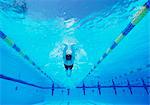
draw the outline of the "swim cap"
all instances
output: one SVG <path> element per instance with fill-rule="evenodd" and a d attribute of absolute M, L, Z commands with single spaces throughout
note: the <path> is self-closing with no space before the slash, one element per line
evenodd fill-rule
<path fill-rule="evenodd" d="M 71 50 L 67 50 L 66 53 L 67 54 L 72 54 L 72 51 Z"/>

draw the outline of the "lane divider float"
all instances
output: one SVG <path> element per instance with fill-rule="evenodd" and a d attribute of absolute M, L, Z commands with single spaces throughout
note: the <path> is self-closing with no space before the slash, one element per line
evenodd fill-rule
<path fill-rule="evenodd" d="M 107 49 L 105 52 L 100 58 L 90 71 L 86 76 L 85 79 L 89 74 L 90 76 L 91 72 L 93 72 L 97 67 L 110 53 L 115 47 L 116 49 L 116 47 L 125 37 L 126 36 L 127 36 L 130 31 L 134 28 L 134 26 L 138 24 L 149 11 L 150 5 L 150 1 L 148 0 L 137 13 L 136 13 L 134 18 L 133 19 L 121 33 L 114 41 L 110 47 L 108 48 Z"/>
<path fill-rule="evenodd" d="M 23 52 L 15 43 L 15 42 L 6 35 L 0 30 L 0 38 L 4 40 L 2 41 L 4 41 L 12 48 L 20 55 L 33 66 L 39 71 L 41 72 L 39 73 L 41 73 L 48 78 L 53 82 L 54 82 L 51 78 L 50 76 L 49 76 L 45 73 L 43 71 L 34 61 L 30 59 L 30 57 Z"/>

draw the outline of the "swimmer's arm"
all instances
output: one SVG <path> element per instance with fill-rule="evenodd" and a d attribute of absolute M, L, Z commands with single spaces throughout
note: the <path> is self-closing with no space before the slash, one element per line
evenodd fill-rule
<path fill-rule="evenodd" d="M 71 46 L 72 54 L 72 58 L 73 56 L 72 60 L 74 61 L 75 57 L 75 49 L 74 45 Z"/>
<path fill-rule="evenodd" d="M 66 51 L 68 48 L 68 47 L 65 43 L 64 45 L 65 47 L 63 51 L 63 59 L 67 58 L 65 57 L 66 55 Z"/>

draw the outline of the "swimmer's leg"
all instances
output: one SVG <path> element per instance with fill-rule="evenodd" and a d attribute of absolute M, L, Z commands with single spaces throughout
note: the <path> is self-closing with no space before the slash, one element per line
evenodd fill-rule
<path fill-rule="evenodd" d="M 69 65 L 69 69 L 72 70 L 73 66 L 73 63 L 70 67 Z"/>
<path fill-rule="evenodd" d="M 71 77 L 72 73 L 72 70 L 68 69 L 70 70 L 66 70 L 66 75 L 69 77 Z"/>
<path fill-rule="evenodd" d="M 70 68 L 68 66 L 64 64 L 64 66 L 66 70 L 66 71 Z"/>

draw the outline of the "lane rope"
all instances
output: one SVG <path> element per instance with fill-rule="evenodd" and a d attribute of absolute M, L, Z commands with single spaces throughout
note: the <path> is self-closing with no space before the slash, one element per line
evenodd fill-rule
<path fill-rule="evenodd" d="M 41 73 L 48 78 L 53 82 L 54 82 L 51 77 L 46 74 L 34 61 L 30 59 L 30 57 L 21 50 L 15 43 L 15 42 L 6 35 L 0 30 L 0 38 L 4 40 L 2 41 L 5 41 L 9 47 L 10 46 L 12 48 L 21 56 L 28 62 L 33 66 Z"/>
<path fill-rule="evenodd" d="M 87 74 L 83 80 L 88 76 L 92 73 L 90 72 L 93 72 L 104 59 L 111 53 L 113 49 L 115 49 L 118 44 L 125 38 L 125 36 L 129 35 L 128 34 L 134 27 L 135 26 L 140 22 L 149 11 L 150 5 L 150 1 L 148 0 L 142 7 L 135 15 L 135 16 L 132 20 L 127 26 L 121 33 L 118 37 L 117 35 L 117 38 L 113 41 L 112 45 L 108 48 L 107 49 L 100 58 L 97 62 L 91 69 L 89 73 Z"/>

